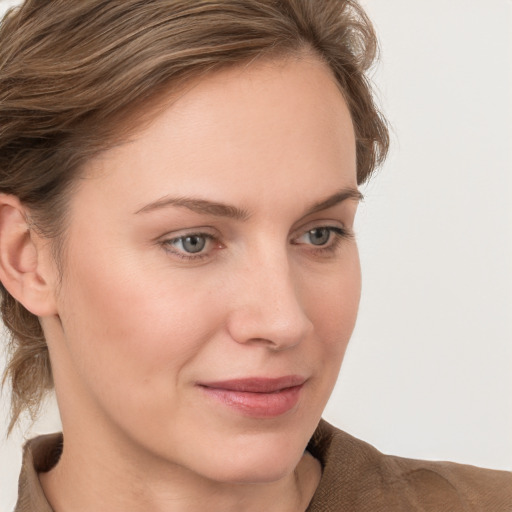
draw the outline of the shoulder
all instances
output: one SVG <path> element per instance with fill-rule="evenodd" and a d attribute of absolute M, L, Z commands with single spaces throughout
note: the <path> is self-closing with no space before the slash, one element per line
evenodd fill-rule
<path fill-rule="evenodd" d="M 436 462 L 416 460 L 382 454 L 376 448 L 341 431 L 322 421 L 312 437 L 308 449 L 323 465 L 323 476 L 308 512 L 331 510 L 350 510 L 354 512 L 379 511 L 408 512 L 412 511 L 437 512 L 512 512 L 512 472 L 488 470 L 449 462 Z"/>
<path fill-rule="evenodd" d="M 45 496 L 39 480 L 38 473 L 50 470 L 57 462 L 61 454 L 63 445 L 63 438 L 61 433 L 40 436 L 30 440 L 25 444 L 24 448 L 22 466 L 18 484 L 18 499 L 14 512 L 27 512 L 31 511 L 46 512 L 52 512 L 51 508 Z"/>

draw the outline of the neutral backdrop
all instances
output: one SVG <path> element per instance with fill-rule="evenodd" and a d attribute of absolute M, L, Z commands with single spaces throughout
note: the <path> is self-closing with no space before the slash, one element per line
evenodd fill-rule
<path fill-rule="evenodd" d="M 418 458 L 445 459 L 493 468 L 512 469 L 512 4 L 511 0 L 366 0 L 362 1 L 373 20 L 380 35 L 382 58 L 374 77 L 380 101 L 392 125 L 392 151 L 385 166 L 363 191 L 366 198 L 359 215 L 357 228 L 363 269 L 363 293 L 359 320 L 344 363 L 340 379 L 326 411 L 325 418 L 388 453 Z M 0 423 L 0 511 L 10 511 L 14 505 L 23 438 L 60 428 L 55 407 L 50 405 L 48 414 L 29 431 L 18 431 L 5 441 L 5 427 Z M 0 404 L 1 420 L 5 423 L 7 404 L 5 397 Z M 1 11 L 14 2 L 0 1 Z"/>

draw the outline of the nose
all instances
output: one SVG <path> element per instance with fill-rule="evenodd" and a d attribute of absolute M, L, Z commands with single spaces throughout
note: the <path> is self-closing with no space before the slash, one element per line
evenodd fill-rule
<path fill-rule="evenodd" d="M 256 258 L 233 278 L 235 283 L 233 306 L 228 316 L 227 323 L 227 328 L 231 337 L 238 343 L 266 345 L 270 349 L 277 351 L 285 350 L 293 347 L 300 343 L 313 331 L 313 325 L 306 312 L 300 299 L 302 290 L 299 273 L 295 272 L 291 267 L 285 255 L 277 256 Z"/>

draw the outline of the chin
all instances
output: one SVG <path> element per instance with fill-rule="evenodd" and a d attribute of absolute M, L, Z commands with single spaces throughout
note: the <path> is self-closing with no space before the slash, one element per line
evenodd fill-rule
<path fill-rule="evenodd" d="M 299 463 L 302 454 L 301 452 L 299 457 L 294 457 L 289 460 L 276 460 L 276 457 L 270 454 L 267 458 L 258 457 L 258 459 L 246 458 L 236 463 L 230 463 L 230 461 L 226 461 L 218 466 L 216 465 L 209 470 L 206 476 L 211 480 L 228 484 L 236 484 L 240 485 L 249 484 L 266 484 L 280 481 L 292 473 Z"/>
<path fill-rule="evenodd" d="M 286 433 L 260 434 L 251 434 L 242 436 L 238 439 L 231 439 L 224 443 L 223 449 L 213 448 L 207 455 L 202 458 L 200 472 L 209 479 L 220 482 L 236 484 L 251 484 L 276 482 L 291 474 L 300 462 L 308 439 L 307 435 L 297 435 L 290 431 Z"/>

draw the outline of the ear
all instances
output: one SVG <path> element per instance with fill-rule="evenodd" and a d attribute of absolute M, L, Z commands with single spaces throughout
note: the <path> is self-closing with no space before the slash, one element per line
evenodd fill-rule
<path fill-rule="evenodd" d="M 27 210 L 15 196 L 0 193 L 0 280 L 8 292 L 29 311 L 39 317 L 48 316 L 56 314 L 56 307 L 53 282 L 54 266 L 50 264 L 51 254 L 49 243 L 29 228 Z"/>

